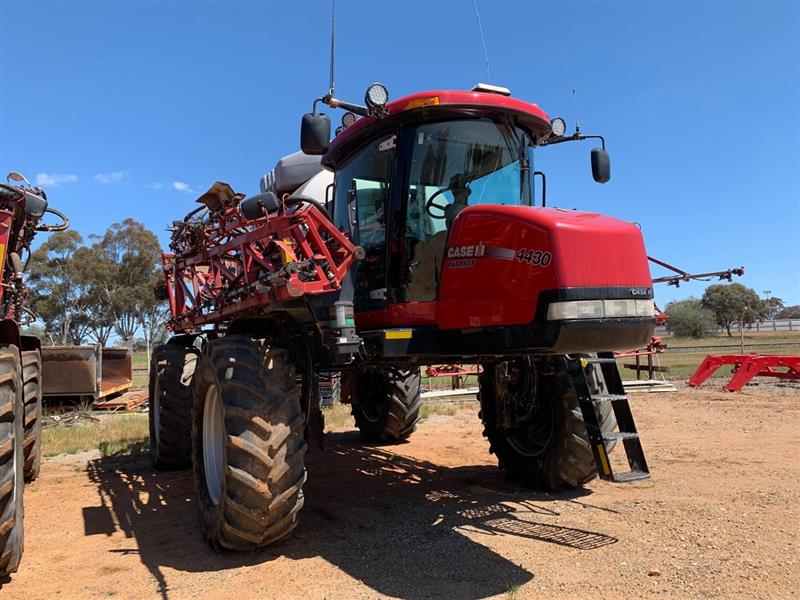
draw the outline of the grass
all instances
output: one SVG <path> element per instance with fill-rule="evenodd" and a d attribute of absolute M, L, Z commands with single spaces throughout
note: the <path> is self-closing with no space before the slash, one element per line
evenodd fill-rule
<path fill-rule="evenodd" d="M 353 423 L 353 419 L 351 415 L 351 409 L 350 405 L 342 404 L 338 402 L 331 406 L 323 408 L 323 414 L 324 416 L 326 429 L 331 429 L 340 428 Z"/>
<path fill-rule="evenodd" d="M 47 457 L 63 454 L 73 454 L 98 448 L 103 456 L 140 456 L 146 454 L 149 444 L 149 428 L 147 415 L 133 414 L 103 416 L 99 422 L 91 422 L 70 427 L 48 427 L 42 431 L 43 454 Z"/>

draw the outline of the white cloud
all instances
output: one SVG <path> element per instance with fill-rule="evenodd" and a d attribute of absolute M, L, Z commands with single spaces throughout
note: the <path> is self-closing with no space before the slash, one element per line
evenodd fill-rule
<path fill-rule="evenodd" d="M 164 186 L 164 184 L 159 182 L 153 182 L 155 183 L 147 184 L 146 183 L 145 188 L 150 189 L 162 189 Z"/>
<path fill-rule="evenodd" d="M 193 193 L 191 186 L 187 183 L 179 181 L 174 181 L 171 183 L 171 187 L 176 190 L 191 193 Z"/>
<path fill-rule="evenodd" d="M 42 172 L 37 174 L 35 181 L 36 186 L 49 187 L 55 187 L 62 184 L 69 183 L 73 183 L 78 180 L 78 176 L 74 174 L 64 174 L 46 173 Z"/>
<path fill-rule="evenodd" d="M 108 173 L 102 174 L 98 174 L 94 176 L 95 181 L 102 184 L 108 184 L 115 183 L 120 181 L 126 176 L 127 172 L 125 171 L 116 171 Z"/>

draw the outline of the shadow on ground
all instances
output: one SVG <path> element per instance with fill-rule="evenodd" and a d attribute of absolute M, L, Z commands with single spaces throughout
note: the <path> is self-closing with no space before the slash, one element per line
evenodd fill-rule
<path fill-rule="evenodd" d="M 387 449 L 363 445 L 356 432 L 328 434 L 326 451 L 309 454 L 305 504 L 295 536 L 279 546 L 252 553 L 217 553 L 208 547 L 201 536 L 193 504 L 192 473 L 155 472 L 146 459 L 110 456 L 89 462 L 89 479 L 97 485 L 100 506 L 84 508 L 85 535 L 112 535 L 119 527 L 132 542 L 130 548 L 115 551 L 136 554 L 157 580 L 162 598 L 170 597 L 162 566 L 190 572 L 215 571 L 268 562 L 280 556 L 296 559 L 320 556 L 380 594 L 404 598 L 454 597 L 479 598 L 504 593 L 531 580 L 535 575 L 460 533 L 471 529 L 493 535 L 510 535 L 589 551 L 618 541 L 605 534 L 547 524 L 556 515 L 553 500 L 573 499 L 588 492 L 581 490 L 570 495 L 544 495 L 527 490 L 505 480 L 496 468 L 487 466 L 447 467 L 398 455 Z"/>

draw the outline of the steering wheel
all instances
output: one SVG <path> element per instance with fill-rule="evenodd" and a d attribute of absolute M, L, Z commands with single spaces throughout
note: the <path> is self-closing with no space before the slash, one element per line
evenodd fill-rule
<path fill-rule="evenodd" d="M 448 186 L 441 189 L 434 193 L 427 201 L 425 205 L 425 211 L 432 219 L 445 219 L 445 211 L 448 205 L 446 204 L 442 205 L 434 202 L 435 198 L 444 193 L 451 190 L 453 186 Z M 432 209 L 440 210 L 442 214 L 435 214 Z"/>

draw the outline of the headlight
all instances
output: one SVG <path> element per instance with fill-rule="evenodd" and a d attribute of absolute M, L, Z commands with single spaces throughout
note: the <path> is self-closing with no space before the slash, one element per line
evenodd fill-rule
<path fill-rule="evenodd" d="M 647 299 L 630 300 L 626 299 L 613 299 L 609 300 L 591 300 L 556 302 L 549 305 L 547 315 L 547 320 L 591 319 L 639 317 L 652 317 L 656 314 L 653 300 Z"/>

